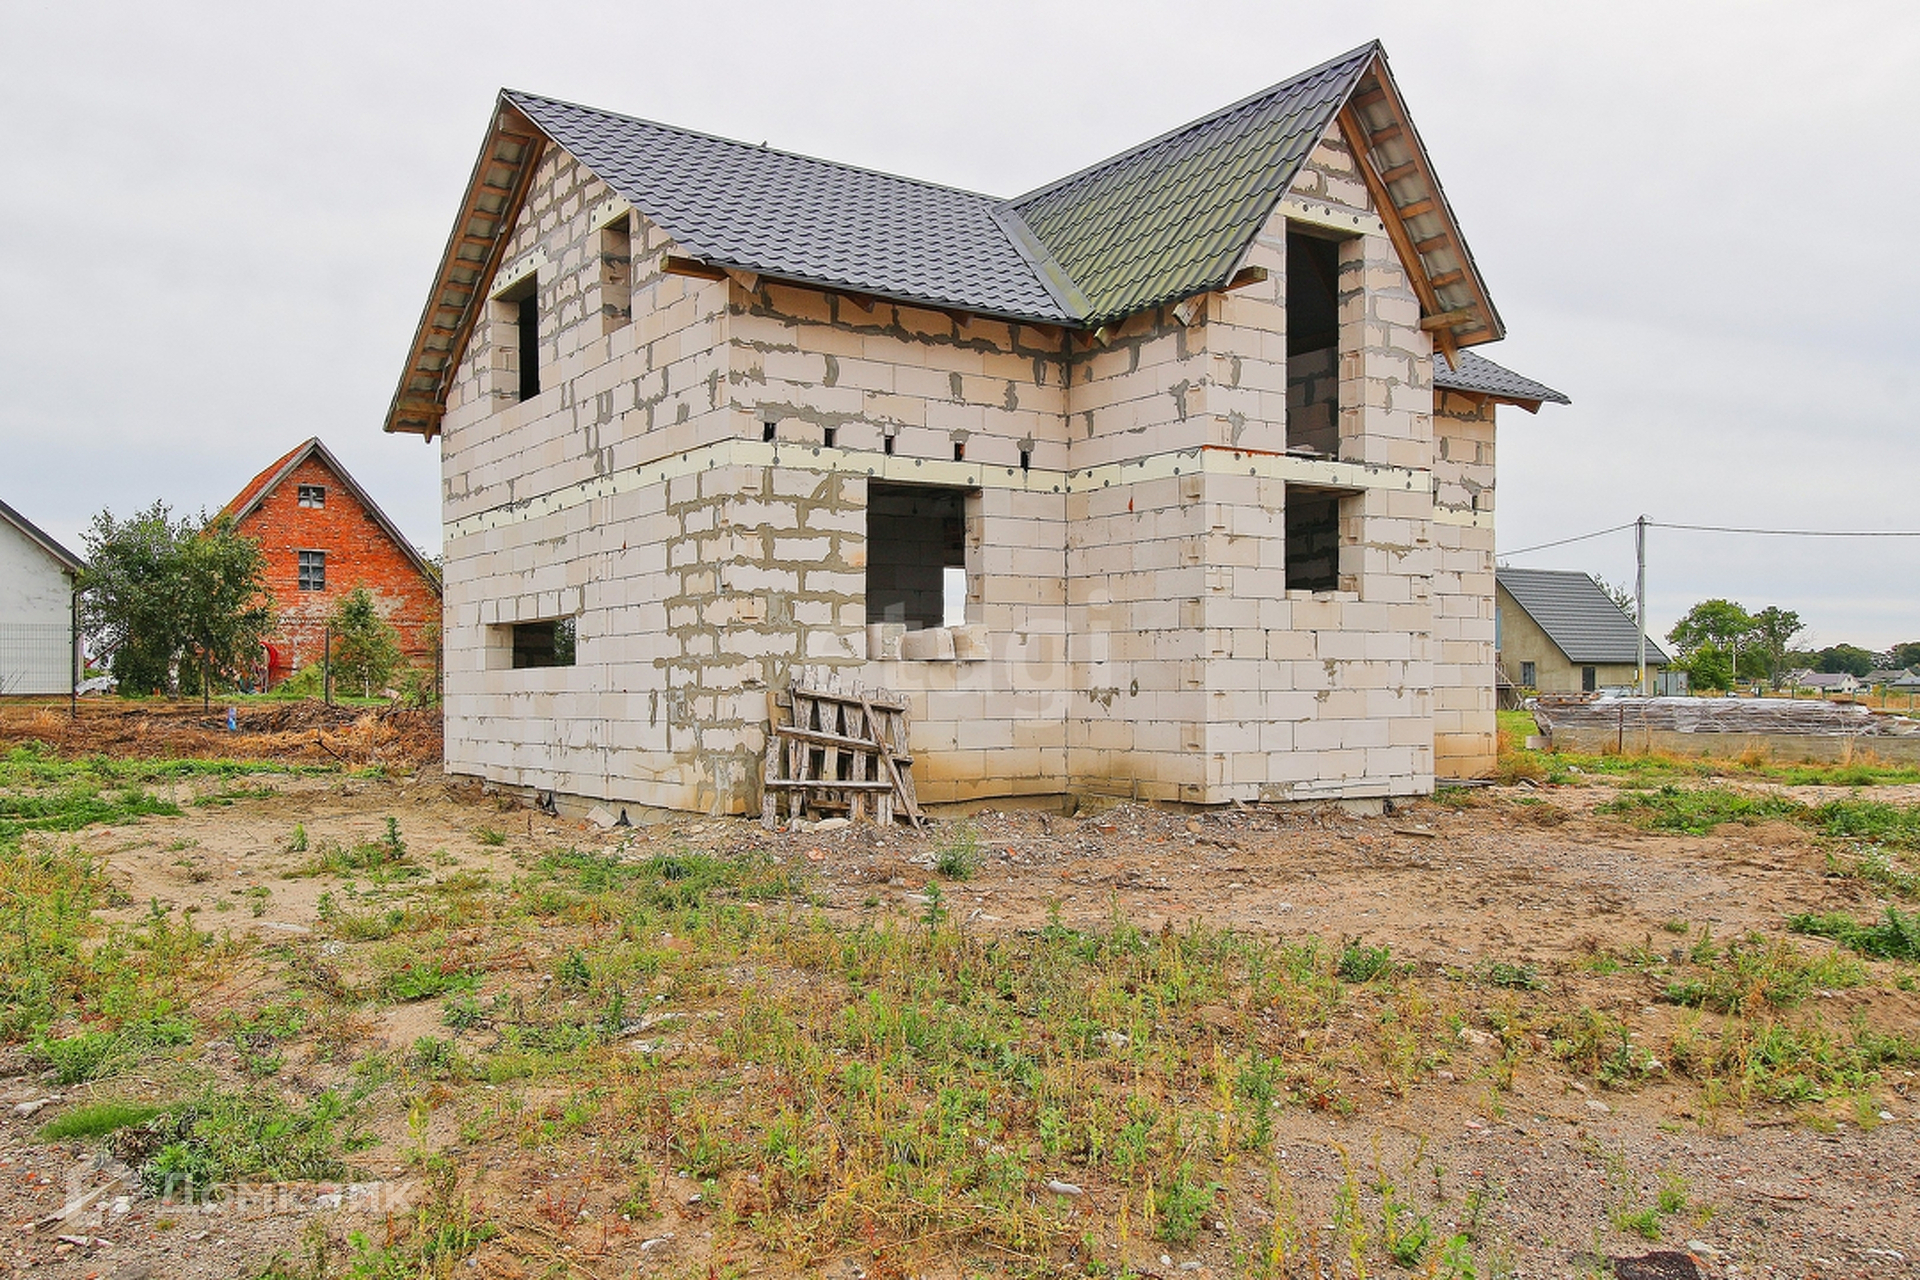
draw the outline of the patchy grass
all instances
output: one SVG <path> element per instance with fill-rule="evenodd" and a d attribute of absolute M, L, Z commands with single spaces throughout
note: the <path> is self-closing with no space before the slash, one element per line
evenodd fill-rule
<path fill-rule="evenodd" d="M 1890 764 L 1871 759 L 1842 763 L 1775 763 L 1758 753 L 1734 758 L 1679 756 L 1661 752 L 1592 754 L 1530 750 L 1524 746 L 1527 737 L 1539 733 L 1531 711 L 1499 711 L 1500 773 L 1561 785 L 1603 781 L 1618 785 L 1646 787 L 1718 779 L 1771 782 L 1794 786 L 1872 787 L 1920 782 L 1920 767 Z"/>
<path fill-rule="evenodd" d="M 1793 932 L 1830 938 L 1855 951 L 1872 957 L 1920 961 L 1920 915 L 1908 914 L 1889 906 L 1880 920 L 1862 924 L 1843 913 L 1801 913 L 1790 918 L 1787 925 Z"/>
<path fill-rule="evenodd" d="M 42 1127 L 40 1133 L 42 1140 L 51 1142 L 69 1140 L 98 1138 L 128 1126 L 143 1123 L 162 1113 L 163 1107 L 119 1101 L 108 1101 L 83 1105 L 73 1108 Z"/>
<path fill-rule="evenodd" d="M 1769 794 L 1749 794 L 1718 787 L 1683 788 L 1669 784 L 1651 792 L 1630 792 L 1596 807 L 1596 812 L 1622 815 L 1648 829 L 1698 835 L 1707 834 L 1726 822 L 1751 824 L 1782 819 L 1800 819 L 1807 807 L 1786 797 Z"/>

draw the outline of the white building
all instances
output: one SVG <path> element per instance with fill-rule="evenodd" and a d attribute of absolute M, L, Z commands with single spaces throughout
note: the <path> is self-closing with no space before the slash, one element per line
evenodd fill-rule
<path fill-rule="evenodd" d="M 70 691 L 75 668 L 77 638 L 73 624 L 75 578 L 83 566 L 81 560 L 9 506 L 0 501 L 0 694 L 60 694 Z"/>

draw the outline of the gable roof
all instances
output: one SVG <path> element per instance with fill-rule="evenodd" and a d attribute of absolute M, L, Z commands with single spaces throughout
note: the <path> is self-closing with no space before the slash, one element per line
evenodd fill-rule
<path fill-rule="evenodd" d="M 1047 288 L 1028 256 L 994 215 L 1000 201 L 972 192 L 725 139 L 507 89 L 501 96 L 691 254 L 708 263 L 881 296 L 1053 323 L 1075 319 Z"/>
<path fill-rule="evenodd" d="M 1588 574 L 1571 571 L 1517 569 L 1501 566 L 1496 569 L 1496 582 L 1574 664 L 1637 663 L 1638 626 Z M 1649 635 L 1647 642 L 1648 665 L 1665 665 L 1672 661 Z"/>
<path fill-rule="evenodd" d="M 252 478 L 219 514 L 230 516 L 237 526 L 258 509 L 265 498 L 310 457 L 317 457 L 338 482 L 352 494 L 358 503 L 438 593 L 440 589 L 439 577 L 412 544 L 322 442 L 316 436 L 295 447 Z"/>
<path fill-rule="evenodd" d="M 1435 353 L 1433 360 L 1433 382 L 1436 387 L 1484 396 L 1495 401 L 1514 404 L 1536 413 L 1542 403 L 1571 404 L 1570 399 L 1564 394 L 1469 351 L 1461 351 L 1450 363 L 1445 353 Z"/>
<path fill-rule="evenodd" d="M 1229 286 L 1253 242 L 1317 144 L 1336 125 L 1345 137 L 1423 306 L 1424 325 L 1447 354 L 1505 333 L 1394 84 L 1380 43 L 1371 43 L 1056 182 L 1009 200 L 725 139 L 515 90 L 502 90 L 386 420 L 386 430 L 436 435 L 449 386 L 546 144 L 561 146 L 706 266 L 988 316 L 1091 330 L 1143 309 Z"/>
<path fill-rule="evenodd" d="M 0 500 L 0 520 L 12 525 L 60 566 L 66 573 L 75 574 L 86 568 L 84 562 L 6 503 Z"/>
<path fill-rule="evenodd" d="M 1008 203 L 1089 300 L 1080 320 L 1096 324 L 1227 284 L 1259 231 L 1364 74 L 1383 53 L 1376 41 Z"/>

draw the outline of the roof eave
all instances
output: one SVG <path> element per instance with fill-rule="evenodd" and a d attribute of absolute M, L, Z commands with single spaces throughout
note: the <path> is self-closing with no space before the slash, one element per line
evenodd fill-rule
<path fill-rule="evenodd" d="M 70 575 L 78 574 L 86 568 L 85 562 L 4 501 L 0 501 L 0 518 L 13 525 L 30 541 L 34 543 Z"/>
<path fill-rule="evenodd" d="M 1506 330 L 1435 173 L 1430 157 L 1406 109 L 1388 65 L 1384 49 L 1380 48 L 1339 114 L 1340 124 L 1382 219 L 1408 271 L 1422 304 L 1423 324 L 1449 358 L 1457 349 L 1503 339 Z"/>
<path fill-rule="evenodd" d="M 471 335 L 489 284 L 499 266 L 515 218 L 523 203 L 546 141 L 543 132 L 514 105 L 504 91 L 497 97 L 495 111 L 463 195 L 460 215 L 450 233 L 383 427 L 387 433 L 414 433 L 430 440 L 438 433 L 454 375 Z"/>

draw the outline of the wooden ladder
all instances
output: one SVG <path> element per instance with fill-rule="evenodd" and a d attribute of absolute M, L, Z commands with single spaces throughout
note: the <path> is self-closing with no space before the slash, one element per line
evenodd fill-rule
<path fill-rule="evenodd" d="M 783 799 L 789 821 L 810 813 L 844 814 L 855 821 L 870 820 L 890 826 L 897 812 L 915 826 L 925 825 L 914 790 L 908 741 L 911 714 L 905 700 L 884 689 L 867 689 L 843 682 L 837 671 L 797 673 L 785 695 L 768 691 L 770 729 L 763 767 L 762 822 L 770 830 L 777 826 Z"/>

